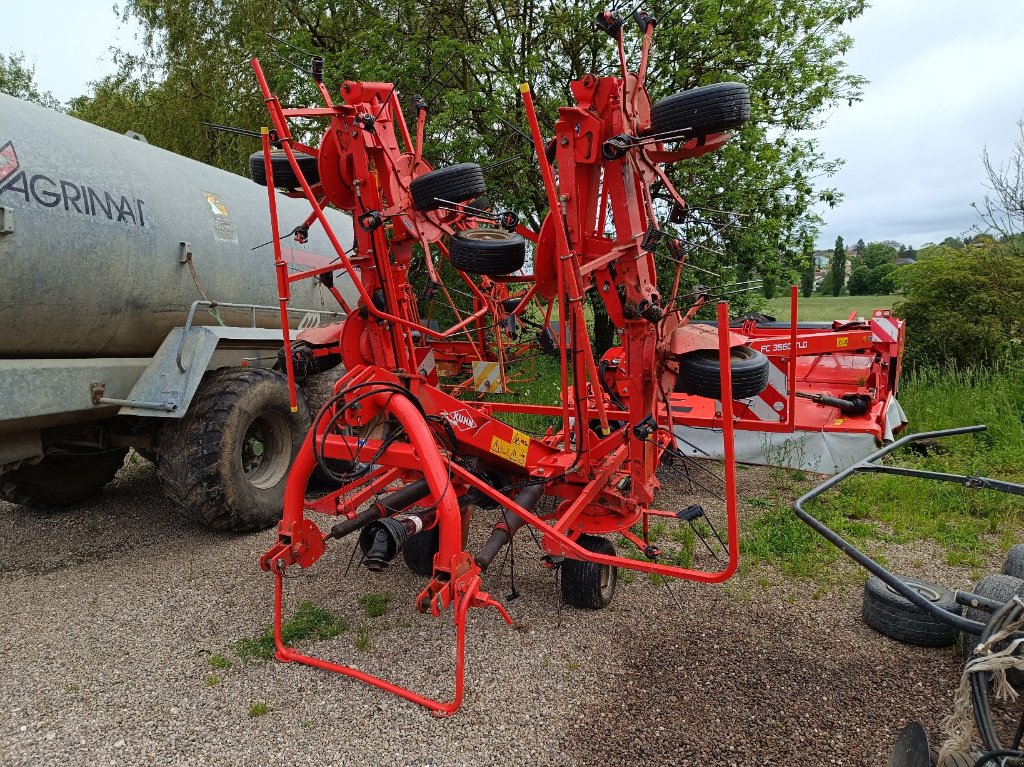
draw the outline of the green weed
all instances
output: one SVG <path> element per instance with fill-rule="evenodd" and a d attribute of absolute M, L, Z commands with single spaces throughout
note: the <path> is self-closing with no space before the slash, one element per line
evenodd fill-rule
<path fill-rule="evenodd" d="M 271 708 L 265 702 L 258 702 L 251 705 L 248 712 L 249 718 L 254 718 L 262 716 L 270 712 Z"/>
<path fill-rule="evenodd" d="M 309 602 L 302 602 L 292 617 L 282 623 L 282 639 L 287 646 L 304 639 L 314 639 L 323 640 L 330 639 L 347 630 L 348 626 L 347 622 L 343 617 L 317 607 Z M 269 625 L 261 636 L 237 640 L 233 645 L 233 649 L 244 663 L 255 663 L 267 661 L 274 657 L 275 649 L 273 627 Z M 213 665 L 213 655 L 210 663 Z"/>
<path fill-rule="evenodd" d="M 225 670 L 230 669 L 233 665 L 231 660 L 220 654 L 214 653 L 209 656 L 208 661 L 209 665 L 214 669 Z"/>
<path fill-rule="evenodd" d="M 357 650 L 364 653 L 368 652 L 373 648 L 370 627 L 363 625 L 358 628 L 358 634 L 354 642 L 354 644 Z"/>
<path fill-rule="evenodd" d="M 383 594 L 365 593 L 359 599 L 359 604 L 363 606 L 367 617 L 373 618 L 383 616 L 386 612 L 391 598 L 391 594 Z"/>
<path fill-rule="evenodd" d="M 205 683 L 207 687 L 212 687 L 217 685 L 222 682 L 222 677 L 212 674 L 206 677 Z"/>

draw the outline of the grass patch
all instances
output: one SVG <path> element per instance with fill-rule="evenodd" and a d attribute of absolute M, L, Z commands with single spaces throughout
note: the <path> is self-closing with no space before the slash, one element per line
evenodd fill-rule
<path fill-rule="evenodd" d="M 387 611 L 391 596 L 390 594 L 383 594 L 365 593 L 359 599 L 359 604 L 363 606 L 367 617 L 373 618 L 383 616 Z"/>
<path fill-rule="evenodd" d="M 231 660 L 220 654 L 214 653 L 209 656 L 208 661 L 209 664 L 213 669 L 226 670 L 231 668 L 233 664 Z"/>
<path fill-rule="evenodd" d="M 317 607 L 310 602 L 302 602 L 292 616 L 282 623 L 282 638 L 288 646 L 305 639 L 327 640 L 337 636 L 348 629 L 348 623 L 343 617 Z M 234 643 L 233 649 L 243 662 L 250 663 L 264 662 L 273 658 L 275 651 L 273 627 L 269 625 L 261 636 L 241 639 Z"/>
<path fill-rule="evenodd" d="M 808 510 L 860 549 L 877 540 L 899 543 L 925 539 L 936 541 L 945 551 L 945 560 L 949 565 L 977 567 L 997 548 L 1011 546 L 1024 518 L 1024 506 L 1018 496 L 966 488 L 955 484 L 891 476 L 858 474 L 810 505 Z M 886 462 L 923 470 L 1024 481 L 1024 419 L 1024 364 L 1008 364 L 989 370 L 959 371 L 932 368 L 904 375 L 899 396 L 914 433 L 981 423 L 988 425 L 988 431 L 941 440 L 930 454 L 922 456 L 905 450 L 888 457 Z M 828 566 L 843 555 L 796 518 L 791 509 L 791 496 L 807 486 L 802 484 L 779 497 L 749 499 L 745 503 L 766 509 L 763 515 L 746 525 L 740 548 L 749 561 L 774 561 L 786 574 L 820 579 L 828 575 Z"/>
<path fill-rule="evenodd" d="M 896 300 L 902 297 L 894 294 L 886 295 L 843 296 L 838 297 L 816 294 L 807 299 L 801 295 L 798 300 L 798 320 L 803 321 L 829 321 L 846 319 L 854 310 L 861 316 L 870 317 L 872 310 L 891 308 Z M 776 318 L 780 321 L 790 321 L 790 300 L 788 292 L 783 296 L 778 296 L 767 301 L 767 314 Z"/>
<path fill-rule="evenodd" d="M 248 712 L 249 718 L 256 718 L 265 715 L 271 711 L 269 705 L 263 702 L 258 702 L 251 705 Z"/>
<path fill-rule="evenodd" d="M 206 677 L 205 683 L 207 687 L 214 687 L 222 682 L 222 677 L 212 674 Z"/>
<path fill-rule="evenodd" d="M 361 625 L 358 630 L 356 639 L 354 640 L 354 644 L 357 650 L 365 653 L 370 651 L 373 647 L 370 628 L 365 625 Z"/>

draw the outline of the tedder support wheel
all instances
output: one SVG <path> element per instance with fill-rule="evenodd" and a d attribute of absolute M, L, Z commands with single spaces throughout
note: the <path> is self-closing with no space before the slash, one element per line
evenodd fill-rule
<path fill-rule="evenodd" d="M 617 567 L 566 558 L 561 565 L 561 591 L 564 602 L 570 606 L 586 609 L 600 609 L 608 606 L 614 594 L 617 582 Z M 616 554 L 614 545 L 606 538 L 584 534 L 578 538 L 577 543 L 587 550 L 596 553 L 612 556 Z"/>
<path fill-rule="evenodd" d="M 715 399 L 721 399 L 721 369 L 718 350 L 698 350 L 681 356 L 679 364 L 680 368 L 675 387 L 676 393 L 685 393 Z M 741 400 L 756 396 L 766 389 L 768 383 L 770 362 L 764 354 L 748 347 L 738 346 L 730 349 L 730 361 L 732 373 L 732 395 L 734 400 Z"/>
<path fill-rule="evenodd" d="M 270 152 L 275 187 L 283 189 L 300 189 L 301 184 L 293 170 L 284 151 L 275 149 Z M 296 161 L 310 187 L 320 181 L 318 158 L 304 153 L 295 152 Z M 259 151 L 250 155 L 249 162 L 251 178 L 259 185 L 266 186 L 266 179 L 265 162 L 263 152 Z"/>
<path fill-rule="evenodd" d="M 975 587 L 974 593 L 1002 604 L 1017 596 L 1024 598 L 1024 579 L 1005 574 L 994 574 L 982 578 Z M 979 635 L 962 633 L 962 649 L 965 662 L 970 659 L 979 640 Z M 990 611 L 968 607 L 965 613 L 966 619 L 987 623 L 991 616 Z M 1008 669 L 1006 678 L 1018 689 L 1024 688 L 1024 673 L 1017 669 Z"/>
<path fill-rule="evenodd" d="M 482 168 L 474 163 L 462 163 L 426 173 L 411 181 L 410 188 L 414 209 L 421 211 L 430 211 L 455 203 L 461 203 L 473 200 L 483 194 L 486 190 Z"/>
<path fill-rule="evenodd" d="M 1017 544 L 1010 548 L 1007 554 L 1002 567 L 1002 573 L 1011 576 L 1018 578 L 1024 578 L 1024 543 Z"/>
<path fill-rule="evenodd" d="M 405 543 L 402 550 L 405 562 L 410 571 L 420 576 L 431 576 L 433 572 L 434 555 L 439 551 L 439 524 L 434 527 L 411 536 Z"/>
<path fill-rule="evenodd" d="M 183 515 L 211 529 L 244 532 L 266 529 L 281 518 L 285 486 L 290 466 L 311 424 L 305 397 L 300 394 L 297 414 L 290 411 L 287 379 L 281 374 L 258 368 L 227 368 L 209 373 L 199 388 L 186 415 L 181 420 L 168 422 L 160 431 L 157 470 L 162 489 Z"/>
<path fill-rule="evenodd" d="M 863 607 L 863 617 L 866 624 L 886 636 L 907 644 L 935 647 L 949 646 L 955 643 L 957 633 L 955 629 L 912 603 L 891 589 L 877 577 L 870 575 L 865 584 Z M 913 578 L 901 578 L 902 581 L 933 603 L 950 612 L 959 613 L 960 609 L 951 591 L 941 586 Z"/>
<path fill-rule="evenodd" d="M 501 229 L 487 228 L 476 228 L 457 232 L 452 238 L 449 245 L 449 255 L 452 266 L 468 274 L 487 275 L 505 275 L 522 269 L 525 259 L 525 240 L 521 235 Z"/>
<path fill-rule="evenodd" d="M 66 507 L 83 501 L 101 492 L 122 466 L 129 448 L 116 448 L 107 451 L 86 453 L 50 454 L 43 457 L 40 462 L 0 473 L 0 497 L 9 502 L 21 505 L 45 509 Z"/>
<path fill-rule="evenodd" d="M 664 136 L 665 141 L 683 140 L 723 132 L 742 126 L 750 118 L 750 100 L 747 86 L 741 83 L 725 82 L 700 87 L 681 92 L 663 99 L 654 104 L 651 110 L 652 133 L 656 136 Z"/>

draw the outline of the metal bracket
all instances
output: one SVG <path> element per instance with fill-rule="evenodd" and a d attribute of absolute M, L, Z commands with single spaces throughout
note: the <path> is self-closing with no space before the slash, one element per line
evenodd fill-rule
<path fill-rule="evenodd" d="M 0 206 L 0 234 L 8 234 L 13 233 L 13 209 L 5 206 Z"/>
<path fill-rule="evenodd" d="M 179 263 L 184 264 L 188 263 L 191 256 L 191 244 L 185 241 L 181 241 L 179 247 Z"/>

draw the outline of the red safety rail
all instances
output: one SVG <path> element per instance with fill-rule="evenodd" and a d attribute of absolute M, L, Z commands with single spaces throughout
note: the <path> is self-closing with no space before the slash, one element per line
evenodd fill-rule
<path fill-rule="evenodd" d="M 443 331 L 424 321 L 409 282 L 409 265 L 418 257 L 440 291 L 445 287 L 433 258 L 445 256 L 454 233 L 476 224 L 458 202 L 442 210 L 417 210 L 410 184 L 430 171 L 421 152 L 427 110 L 416 105 L 416 131 L 409 131 L 391 84 L 345 82 L 338 105 L 324 92 L 325 108 L 284 108 L 270 90 L 257 60 L 252 62 L 274 126 L 263 138 L 269 190 L 273 190 L 271 146 L 279 145 L 313 210 L 307 223 L 321 225 L 337 251 L 337 265 L 289 275 L 274 231 L 281 306 L 286 308 L 291 282 L 339 270 L 350 278 L 360 297 L 339 331 L 337 348 L 346 368 L 297 456 L 289 477 L 277 542 L 259 561 L 276 579 L 274 618 L 277 657 L 352 676 L 446 715 L 461 705 L 466 616 L 470 607 L 494 607 L 509 621 L 503 606 L 481 589 L 481 574 L 521 525 L 534 527 L 549 567 L 568 559 L 711 583 L 724 581 L 736 571 L 739 554 L 730 375 L 721 378 L 725 452 L 727 562 L 714 571 L 665 564 L 647 536 L 650 518 L 684 521 L 683 513 L 655 508 L 656 472 L 665 451 L 674 451 L 673 413 L 665 407 L 677 377 L 679 359 L 699 336 L 701 348 L 717 348 L 719 366 L 728 371 L 731 347 L 737 345 L 724 301 L 717 304 L 718 330 L 709 334 L 658 292 L 655 258 L 642 241 L 658 228 L 650 185 L 661 180 L 678 206 L 686 203 L 665 176 L 661 163 L 696 157 L 721 147 L 729 138 L 724 132 L 691 139 L 672 149 L 653 131 L 644 78 L 655 20 L 640 12 L 643 40 L 638 74 L 627 71 L 620 22 L 608 28 L 619 43 L 620 76 L 585 76 L 570 85 L 576 105 L 561 108 L 555 128 L 555 175 L 527 85 L 520 89 L 551 211 L 537 234 L 517 227 L 534 245 L 534 274 L 476 279 L 460 271 L 461 286 L 475 296 L 474 311 Z M 438 616 L 451 606 L 456 626 L 455 694 L 450 701 L 435 700 L 346 665 L 313 658 L 286 646 L 281 638 L 282 580 L 288 567 L 313 565 L 333 540 L 358 531 L 366 558 L 387 563 L 406 536 L 437 528 L 439 538 L 429 581 L 414 602 L 417 610 Z M 453 396 L 468 387 L 440 387 L 436 367 L 463 359 L 490 359 L 463 336 L 522 313 L 532 300 L 547 321 L 557 317 L 563 397 L 557 406 L 494 401 L 468 402 Z M 623 366 L 632 372 L 628 391 L 611 398 L 599 375 L 582 305 L 586 291 L 596 288 L 622 337 Z M 464 548 L 467 515 L 460 510 L 472 490 L 504 509 L 484 548 L 474 556 Z M 582 536 L 612 533 L 632 541 L 647 558 L 635 559 L 588 548 Z M 529 436 L 498 419 L 502 412 L 551 416 L 560 422 L 541 436 Z M 357 223 L 355 247 L 346 250 L 322 210 L 327 204 L 351 212 Z M 300 145 L 290 133 L 290 118 L 320 118 L 328 123 L 318 147 Z M 317 466 L 331 475 L 338 464 L 348 467 L 335 477 L 339 488 L 313 502 L 304 498 L 308 480 Z M 318 157 L 319 181 L 309 184 L 296 158 L 296 150 Z M 516 307 L 505 310 L 500 286 L 512 282 L 528 285 Z M 327 535 L 306 514 L 319 513 L 339 519 Z M 551 511 L 534 511 L 542 495 L 554 501 Z M 605 12 L 598 20 L 609 24 L 619 17 Z"/>

